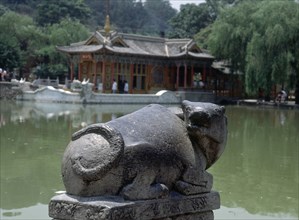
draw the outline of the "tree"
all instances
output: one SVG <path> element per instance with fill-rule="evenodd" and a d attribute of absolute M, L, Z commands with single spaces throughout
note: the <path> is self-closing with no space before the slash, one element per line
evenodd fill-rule
<path fill-rule="evenodd" d="M 85 40 L 89 36 L 89 32 L 87 28 L 78 21 L 74 21 L 68 18 L 61 20 L 59 24 L 54 24 L 45 28 L 45 33 L 48 37 L 48 42 L 45 46 L 40 48 L 37 52 L 38 62 L 39 60 L 39 66 L 37 74 L 41 77 L 50 77 L 55 78 L 59 76 L 63 77 L 67 75 L 69 63 L 66 57 L 56 50 L 56 46 L 61 45 L 68 45 L 74 42 Z"/>
<path fill-rule="evenodd" d="M 86 6 L 87 4 L 91 11 L 89 21 L 87 21 L 89 26 L 91 30 L 94 30 L 99 28 L 99 26 L 104 27 L 106 15 L 107 15 L 106 6 L 106 0 L 96 1 L 98 0 L 85 0 Z M 110 9 L 111 8 L 113 4 L 116 1 L 111 1 L 110 5 Z M 114 15 L 113 17 L 110 13 L 110 19 L 114 20 Z M 112 26 L 114 22 L 113 20 L 112 24 Z"/>
<path fill-rule="evenodd" d="M 211 34 L 209 38 L 209 49 L 217 58 L 222 59 L 229 60 L 232 68 L 232 72 L 240 71 L 244 73 L 244 81 L 247 94 L 256 94 L 259 88 L 263 89 L 269 96 L 274 85 L 279 84 L 290 89 L 294 88 L 294 84 L 299 80 L 298 56 L 299 44 L 298 46 L 299 32 L 299 4 L 292 1 L 271 1 L 265 0 L 259 1 L 243 2 L 234 7 L 225 10 L 213 26 Z"/>
<path fill-rule="evenodd" d="M 22 16 L 16 13 L 8 11 L 0 17 L 0 26 L 1 30 L 0 35 L 0 42 L 3 44 L 1 48 L 1 53 L 3 65 L 7 66 L 11 69 L 15 68 L 19 68 L 21 75 L 24 73 L 29 73 L 29 68 L 34 65 L 35 59 L 35 53 L 37 49 L 41 46 L 45 39 L 40 29 L 36 27 L 31 17 L 26 16 Z"/>
<path fill-rule="evenodd" d="M 19 66 L 20 60 L 20 53 L 14 46 L 7 44 L 6 44 L 1 41 L 0 42 L 0 67 L 4 68 L 8 70 L 12 70 L 16 67 Z"/>
<path fill-rule="evenodd" d="M 1 68 L 10 69 L 10 70 L 20 65 L 20 51 L 18 46 L 18 42 L 15 36 L 13 26 L 11 22 L 10 24 L 10 20 L 17 20 L 16 14 L 11 12 L 4 12 L 2 16 L 0 18 L 0 30 L 1 28 L 0 37 L 0 66 Z"/>
<path fill-rule="evenodd" d="M 151 33 L 152 34 L 156 33 L 157 34 L 163 34 L 167 32 L 170 26 L 169 26 L 168 22 L 172 17 L 176 15 L 177 11 L 173 8 L 172 8 L 170 3 L 169 0 L 146 0 L 144 4 L 144 8 L 148 15 L 147 23 L 145 25 L 144 29 Z"/>
<path fill-rule="evenodd" d="M 42 0 L 39 5 L 38 3 L 37 10 L 37 15 L 35 19 L 39 25 L 44 26 L 51 24 L 58 23 L 64 18 L 68 17 L 79 20 L 83 23 L 85 22 L 87 18 L 89 18 L 90 14 L 90 10 L 84 2 L 83 0 L 71 0 L 73 1 L 65 0 Z"/>
<path fill-rule="evenodd" d="M 123 0 L 121 1 L 111 1 L 110 8 L 110 16 L 112 25 L 114 25 L 118 30 L 123 32 L 126 33 L 142 33 L 144 25 L 148 19 L 147 13 L 145 10 L 141 1 L 136 2 L 136 0 Z"/>
<path fill-rule="evenodd" d="M 293 89 L 299 80 L 299 68 L 298 63 L 299 55 L 298 51 L 299 47 L 298 41 L 299 37 L 299 4 L 290 1 L 282 2 L 275 1 L 271 2 L 266 1 L 259 4 L 259 8 L 252 16 L 255 27 L 255 33 L 248 45 L 248 51 L 246 55 L 246 60 L 247 64 L 246 69 L 246 78 L 245 76 L 246 90 L 249 92 L 254 92 L 255 88 L 254 84 L 263 89 L 269 94 L 273 85 L 278 84 L 288 89 Z M 263 17 L 263 21 L 259 20 Z"/>
<path fill-rule="evenodd" d="M 194 36 L 194 39 L 198 46 L 203 49 L 208 49 L 208 42 L 207 40 L 212 31 L 212 28 L 213 24 L 210 25 L 204 28 Z"/>
<path fill-rule="evenodd" d="M 204 30 L 203 36 L 207 36 L 210 31 L 207 31 L 211 28 L 206 28 L 210 25 L 213 24 L 216 19 L 222 10 L 228 7 L 231 7 L 238 4 L 245 0 L 206 0 L 206 2 L 198 5 L 193 4 L 189 4 L 181 5 L 180 12 L 170 20 L 170 24 L 172 28 L 172 32 L 171 37 L 183 38 L 187 37 L 192 39 L 196 33 L 197 34 L 202 30 Z M 199 39 L 201 38 L 200 34 L 196 37 Z M 201 42 L 205 45 L 207 42 Z"/>
<path fill-rule="evenodd" d="M 0 29 L 2 30 L 0 33 L 0 67 L 11 70 L 15 68 L 19 68 L 21 77 L 25 77 L 27 78 L 35 67 L 39 67 L 37 69 L 40 77 L 51 77 L 64 76 L 68 70 L 67 67 L 68 65 L 66 57 L 57 51 L 56 51 L 55 46 L 60 45 L 65 45 L 87 39 L 89 33 L 88 29 L 78 21 L 74 21 L 69 18 L 61 20 L 60 23 L 51 25 L 44 28 L 37 27 L 32 18 L 9 11 L 6 11 L 0 18 Z"/>
<path fill-rule="evenodd" d="M 194 4 L 187 4 L 182 6 L 181 5 L 181 9 L 179 13 L 170 20 L 170 24 L 172 28 L 171 32 L 170 37 L 175 38 L 191 38 L 203 28 L 207 27 L 210 22 L 211 22 L 209 12 L 206 4 L 200 4 L 200 6 L 198 6 Z"/>
<path fill-rule="evenodd" d="M 0 2 L 12 11 L 16 12 L 17 13 L 29 16 L 34 16 L 35 12 L 35 8 L 39 1 L 40 0 L 1 0 Z"/>
<path fill-rule="evenodd" d="M 113 28 L 126 33 L 132 33 L 147 34 L 156 35 L 163 31 L 167 32 L 166 31 L 169 26 L 167 22 L 172 16 L 176 14 L 176 10 L 172 8 L 168 0 L 147 0 L 143 1 L 137 0 L 125 0 L 119 1 L 111 0 L 108 5 L 111 24 Z M 96 20 L 96 24 L 102 27 L 104 26 L 105 18 L 108 12 L 106 11 L 107 5 L 107 1 L 102 0 L 102 1 L 87 0 L 86 3 L 92 8 L 92 12 L 93 20 Z"/>
<path fill-rule="evenodd" d="M 230 61 L 231 68 L 231 72 L 235 73 L 238 71 L 244 72 L 245 68 L 245 60 L 247 45 L 252 35 L 253 30 L 250 24 L 250 17 L 257 9 L 257 5 L 253 3 L 249 2 L 244 2 L 244 3 L 234 7 L 224 10 L 216 22 L 212 26 L 212 33 L 209 35 L 208 46 L 209 49 L 212 53 L 217 58 Z"/>

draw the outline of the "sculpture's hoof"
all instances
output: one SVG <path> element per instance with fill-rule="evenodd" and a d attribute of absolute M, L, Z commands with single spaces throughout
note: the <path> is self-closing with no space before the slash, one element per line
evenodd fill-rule
<path fill-rule="evenodd" d="M 167 186 L 163 184 L 158 183 L 153 185 L 150 188 L 150 193 L 155 199 L 160 198 L 164 198 L 168 196 L 169 194 L 169 190 Z"/>

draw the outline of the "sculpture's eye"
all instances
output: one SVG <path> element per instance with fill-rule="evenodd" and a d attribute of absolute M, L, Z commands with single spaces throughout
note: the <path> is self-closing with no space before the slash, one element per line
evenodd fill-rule
<path fill-rule="evenodd" d="M 211 121 L 210 115 L 208 113 L 201 111 L 200 112 L 196 112 L 192 114 L 189 117 L 190 122 L 191 120 L 192 125 L 195 125 L 199 127 L 210 127 Z"/>
<path fill-rule="evenodd" d="M 191 112 L 191 107 L 186 107 L 185 110 L 187 112 Z"/>

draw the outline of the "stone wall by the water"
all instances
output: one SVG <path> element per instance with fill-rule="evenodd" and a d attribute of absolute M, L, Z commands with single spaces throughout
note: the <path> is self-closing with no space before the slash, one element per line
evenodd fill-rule
<path fill-rule="evenodd" d="M 96 93 L 89 89 L 83 89 L 79 92 L 72 92 L 61 89 L 59 89 L 49 86 L 35 87 L 35 89 L 32 89 L 33 86 L 28 82 L 23 83 L 1 82 L 0 85 L 0 99 L 15 99 L 25 101 L 51 102 L 72 103 L 99 104 L 148 104 L 152 103 L 167 104 L 179 104 L 183 100 L 206 102 L 210 102 L 215 103 L 216 97 L 212 92 L 198 91 L 179 91 L 175 92 L 166 90 L 162 90 L 154 94 L 118 94 Z"/>
<path fill-rule="evenodd" d="M 148 104 L 152 103 L 169 104 L 177 104 L 181 102 L 181 98 L 173 92 L 164 90 L 159 92 L 156 94 L 111 94 L 88 92 L 83 91 L 79 93 L 71 92 L 60 89 L 56 89 L 49 86 L 38 89 L 34 91 L 27 91 L 17 97 L 18 100 L 34 101 L 45 102 L 51 102 L 74 103 L 99 104 Z"/>
<path fill-rule="evenodd" d="M 22 94 L 22 89 L 20 87 L 16 87 L 16 86 L 9 82 L 0 82 L 0 99 L 6 99 L 11 100 L 16 99 L 17 96 Z"/>

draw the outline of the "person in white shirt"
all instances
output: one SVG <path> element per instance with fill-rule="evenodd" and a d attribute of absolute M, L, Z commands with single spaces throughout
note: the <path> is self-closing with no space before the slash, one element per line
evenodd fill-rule
<path fill-rule="evenodd" d="M 127 94 L 129 90 L 129 86 L 127 81 L 125 79 L 124 84 L 125 82 L 124 87 L 124 93 Z"/>
<path fill-rule="evenodd" d="M 115 93 L 113 94 L 117 93 L 117 81 L 116 83 L 115 79 L 113 79 L 112 89 L 112 93 Z"/>
<path fill-rule="evenodd" d="M 281 89 L 281 90 L 278 94 L 276 98 L 276 102 L 280 102 L 278 103 L 282 102 L 285 102 L 287 98 L 287 94 L 285 90 L 283 89 Z"/>

